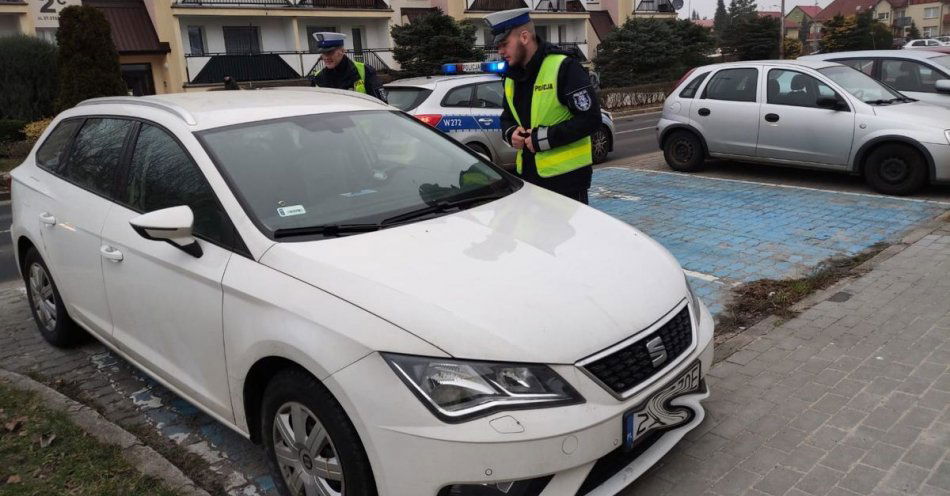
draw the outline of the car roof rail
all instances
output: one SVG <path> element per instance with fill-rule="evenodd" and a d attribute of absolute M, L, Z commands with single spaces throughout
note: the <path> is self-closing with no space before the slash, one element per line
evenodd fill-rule
<path fill-rule="evenodd" d="M 158 100 L 148 99 L 140 97 L 103 97 L 88 99 L 81 102 L 76 106 L 82 106 L 104 104 L 124 104 L 144 106 L 168 112 L 183 120 L 187 125 L 196 125 L 197 121 L 191 113 L 180 106 Z"/>
<path fill-rule="evenodd" d="M 259 90 L 274 91 L 292 91 L 312 93 L 326 93 L 342 95 L 363 99 L 371 102 L 378 103 L 382 105 L 386 105 L 386 103 L 381 101 L 374 97 L 369 95 L 350 90 L 344 90 L 332 88 L 293 86 L 275 86 L 271 87 L 265 87 L 259 88 Z"/>

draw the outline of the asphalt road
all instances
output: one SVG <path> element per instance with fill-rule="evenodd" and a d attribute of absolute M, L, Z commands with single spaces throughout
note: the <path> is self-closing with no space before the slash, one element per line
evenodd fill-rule
<path fill-rule="evenodd" d="M 605 166 L 615 165 L 631 157 L 658 151 L 655 128 L 661 114 L 659 111 L 654 113 L 645 114 L 615 119 L 614 151 L 609 155 Z"/>
<path fill-rule="evenodd" d="M 15 267 L 14 252 L 9 230 L 12 222 L 12 210 L 10 202 L 0 202 L 0 282 L 11 280 L 18 278 L 18 273 Z"/>

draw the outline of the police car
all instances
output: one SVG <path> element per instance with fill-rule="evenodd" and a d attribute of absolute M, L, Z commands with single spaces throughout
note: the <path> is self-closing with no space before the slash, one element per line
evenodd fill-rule
<path fill-rule="evenodd" d="M 489 157 L 494 163 L 513 169 L 517 149 L 511 147 L 503 140 L 500 120 L 504 103 L 503 78 L 499 75 L 505 71 L 506 61 L 493 61 L 484 63 L 444 64 L 442 76 L 423 77 L 398 80 L 385 85 L 388 103 L 412 115 L 421 121 L 446 133 L 475 151 Z M 594 163 L 604 162 L 613 145 L 614 125 L 610 113 L 602 111 L 602 125 L 592 137 Z"/>

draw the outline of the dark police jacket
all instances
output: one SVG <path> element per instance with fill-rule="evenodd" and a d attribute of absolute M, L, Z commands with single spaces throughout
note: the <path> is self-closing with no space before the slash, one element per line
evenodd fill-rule
<path fill-rule="evenodd" d="M 569 144 L 593 133 L 601 124 L 601 114 L 598 100 L 587 73 L 572 53 L 539 39 L 539 49 L 525 67 L 509 67 L 504 76 L 515 80 L 514 99 L 517 112 L 525 129 L 533 127 L 530 121 L 534 83 L 545 56 L 549 54 L 563 54 L 571 56 L 561 65 L 558 75 L 558 100 L 570 109 L 573 118 L 548 128 L 548 141 L 551 148 Z M 538 175 L 533 154 L 526 147 L 523 152 L 522 173 L 521 177 L 527 181 L 557 192 L 570 194 L 590 187 L 593 166 L 583 167 L 559 176 L 543 178 Z M 518 125 L 506 100 L 501 118 L 501 127 L 504 131 L 504 138 L 510 145 L 513 132 Z M 532 137 L 534 148 L 539 149 L 536 132 Z M 588 108 L 579 108 L 579 103 Z"/>
<path fill-rule="evenodd" d="M 336 67 L 332 69 L 323 68 L 316 76 L 311 78 L 311 86 L 348 90 L 352 90 L 355 84 L 359 79 L 359 75 L 355 65 L 348 56 L 344 56 L 340 64 Z M 385 102 L 384 94 L 375 70 L 368 65 L 364 65 L 365 75 L 365 83 L 366 94 L 373 96 Z"/>

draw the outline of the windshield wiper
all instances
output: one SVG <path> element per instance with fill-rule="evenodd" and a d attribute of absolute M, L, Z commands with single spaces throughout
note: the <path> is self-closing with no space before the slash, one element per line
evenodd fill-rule
<path fill-rule="evenodd" d="M 498 192 L 493 194 L 476 196 L 452 200 L 444 200 L 433 203 L 428 206 L 391 217 L 387 218 L 380 222 L 380 226 L 388 226 L 436 213 L 445 213 L 470 207 L 480 203 L 495 200 L 506 195 Z"/>
<path fill-rule="evenodd" d="M 299 236 L 319 235 L 335 237 L 348 234 L 353 234 L 369 232 L 378 230 L 382 228 L 381 224 L 365 223 L 359 224 L 331 224 L 293 228 L 285 228 L 274 230 L 274 239 Z"/>

